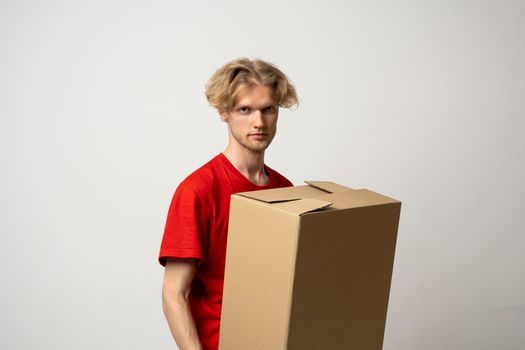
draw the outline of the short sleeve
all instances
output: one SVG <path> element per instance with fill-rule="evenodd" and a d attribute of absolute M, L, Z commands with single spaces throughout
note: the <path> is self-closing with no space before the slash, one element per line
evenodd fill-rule
<path fill-rule="evenodd" d="M 161 265 L 165 266 L 167 258 L 171 257 L 178 258 L 190 258 L 203 259 L 207 245 L 209 226 L 209 220 L 210 216 L 204 198 L 183 182 L 176 190 L 169 209 L 158 260 Z"/>

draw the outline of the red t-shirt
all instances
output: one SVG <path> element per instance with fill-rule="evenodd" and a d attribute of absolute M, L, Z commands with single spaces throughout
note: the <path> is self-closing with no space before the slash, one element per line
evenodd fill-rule
<path fill-rule="evenodd" d="M 204 349 L 209 350 L 218 349 L 219 331 L 222 301 L 230 200 L 230 196 L 234 193 L 274 188 L 293 186 L 289 180 L 265 165 L 265 169 L 269 178 L 268 183 L 264 186 L 255 185 L 237 170 L 224 155 L 221 153 L 187 177 L 178 187 L 171 202 L 160 250 L 159 261 L 164 266 L 168 257 L 187 258 L 198 258 L 197 270 L 191 288 L 189 299 L 190 308 Z"/>

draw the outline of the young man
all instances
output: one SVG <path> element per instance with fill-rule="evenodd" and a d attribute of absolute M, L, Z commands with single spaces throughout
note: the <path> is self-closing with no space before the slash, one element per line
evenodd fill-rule
<path fill-rule="evenodd" d="M 298 104 L 296 92 L 286 76 L 275 66 L 261 60 L 251 60 L 242 58 L 227 63 L 212 76 L 206 87 L 206 96 L 211 105 L 217 109 L 221 119 L 227 123 L 229 142 L 225 150 L 186 178 L 176 190 L 170 207 L 158 261 L 165 266 L 165 271 L 162 291 L 164 312 L 174 339 L 181 350 L 198 349 L 212 350 L 218 348 L 230 199 L 232 193 L 291 186 L 290 181 L 264 164 L 264 152 L 275 136 L 279 107 L 289 108 Z"/>

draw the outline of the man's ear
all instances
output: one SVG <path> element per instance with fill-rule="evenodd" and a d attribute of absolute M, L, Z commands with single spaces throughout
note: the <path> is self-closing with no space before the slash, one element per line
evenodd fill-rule
<path fill-rule="evenodd" d="M 219 114 L 222 121 L 227 122 L 228 122 L 229 118 L 229 117 L 228 113 L 224 110 L 219 110 Z"/>

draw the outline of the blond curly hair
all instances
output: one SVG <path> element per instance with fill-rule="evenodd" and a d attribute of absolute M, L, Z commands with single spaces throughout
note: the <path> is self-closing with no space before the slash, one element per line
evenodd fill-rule
<path fill-rule="evenodd" d="M 224 65 L 215 72 L 206 85 L 205 95 L 210 105 L 221 111 L 231 112 L 235 105 L 236 98 L 239 92 L 243 87 L 257 84 L 272 87 L 277 102 L 280 107 L 291 108 L 298 105 L 298 98 L 294 87 L 285 74 L 274 65 L 268 62 L 258 59 L 251 60 L 246 58 L 238 58 Z"/>

